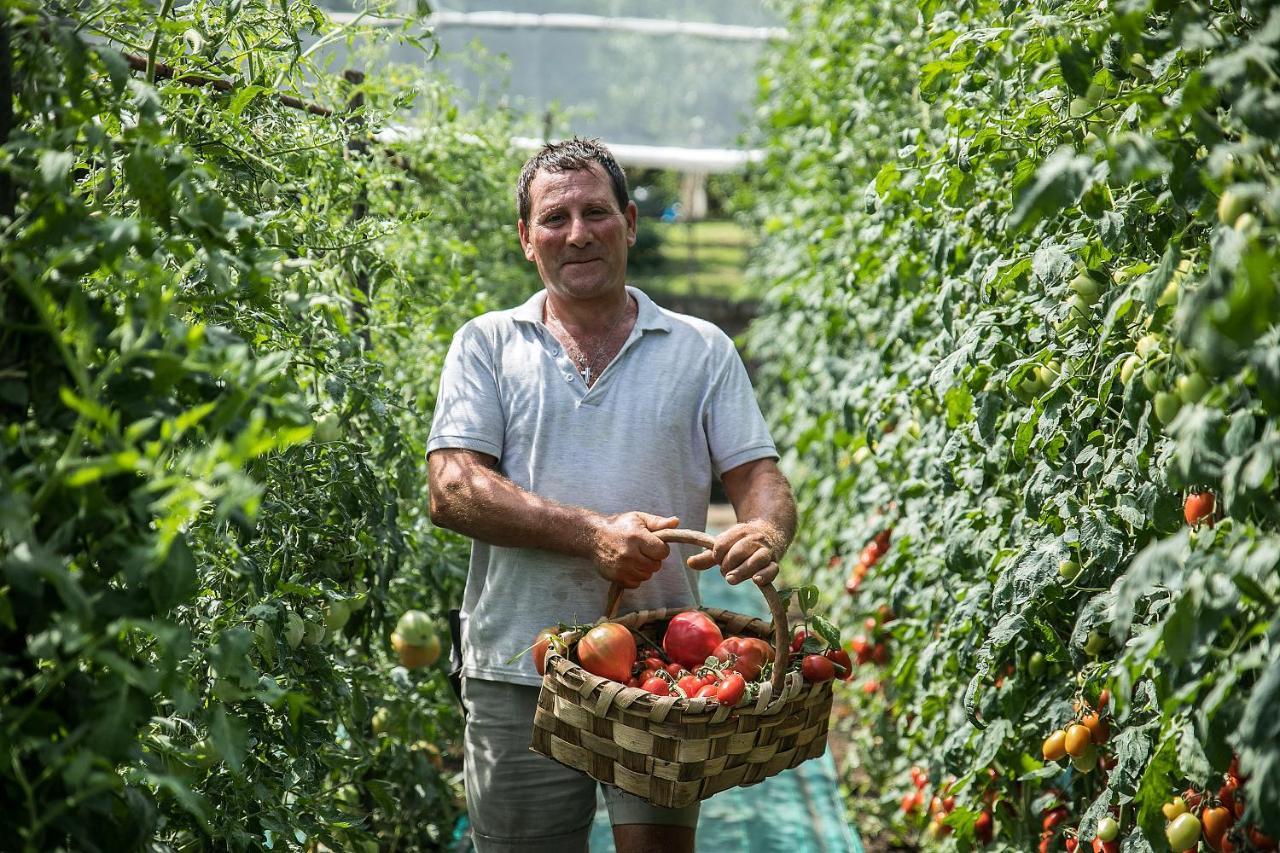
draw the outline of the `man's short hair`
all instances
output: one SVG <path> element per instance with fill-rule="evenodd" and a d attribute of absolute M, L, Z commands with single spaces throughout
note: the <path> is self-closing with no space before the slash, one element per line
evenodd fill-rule
<path fill-rule="evenodd" d="M 625 210 L 629 201 L 628 185 L 625 175 L 606 146 L 597 139 L 584 139 L 576 137 L 570 139 L 546 144 L 525 162 L 517 183 L 516 197 L 520 220 L 527 224 L 531 206 L 530 186 L 539 171 L 555 173 L 588 169 L 593 162 L 601 165 L 611 181 L 615 197 L 620 210 Z"/>

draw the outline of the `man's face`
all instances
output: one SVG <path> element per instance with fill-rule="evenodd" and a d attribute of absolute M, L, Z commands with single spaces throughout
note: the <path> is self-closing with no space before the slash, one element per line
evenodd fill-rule
<path fill-rule="evenodd" d="M 566 298 L 588 299 L 621 290 L 625 283 L 627 250 L 636 243 L 636 204 L 629 202 L 625 210 L 619 210 L 609 178 L 600 164 L 591 163 L 589 168 L 555 173 L 539 171 L 529 187 L 530 207 L 528 223 L 518 222 L 520 241 L 527 259 L 536 264 L 541 278 L 549 291 Z"/>

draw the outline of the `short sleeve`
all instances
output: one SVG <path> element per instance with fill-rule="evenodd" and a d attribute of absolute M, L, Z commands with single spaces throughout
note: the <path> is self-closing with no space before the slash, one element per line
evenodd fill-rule
<path fill-rule="evenodd" d="M 492 348 L 479 325 L 472 320 L 459 329 L 452 341 L 444 363 L 427 449 L 427 453 L 440 449 L 466 449 L 484 453 L 501 459 L 504 445 L 505 420 L 497 383 Z"/>
<path fill-rule="evenodd" d="M 725 345 L 728 349 L 714 378 L 704 414 L 706 432 L 710 449 L 712 465 L 716 476 L 748 462 L 763 458 L 778 458 L 777 451 L 761 412 L 744 365 L 732 343 L 726 337 Z"/>

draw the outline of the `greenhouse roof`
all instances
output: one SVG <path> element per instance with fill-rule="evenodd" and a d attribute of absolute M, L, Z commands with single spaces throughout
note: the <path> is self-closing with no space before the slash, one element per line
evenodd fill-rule
<path fill-rule="evenodd" d="M 576 3 L 569 0 L 518 3 L 519 10 L 494 8 L 503 4 L 454 2 L 419 21 L 433 30 L 440 47 L 436 65 L 461 88 L 463 106 L 512 110 L 525 130 L 515 143 L 522 148 L 540 145 L 543 138 L 576 135 L 602 138 L 625 165 L 703 172 L 736 171 L 758 155 L 742 147 L 740 139 L 753 108 L 757 85 L 756 63 L 769 40 L 787 37 L 763 2 L 614 2 Z M 334 21 L 402 27 L 407 17 L 375 18 L 361 12 L 331 11 Z M 413 61 L 407 50 L 393 61 Z"/>

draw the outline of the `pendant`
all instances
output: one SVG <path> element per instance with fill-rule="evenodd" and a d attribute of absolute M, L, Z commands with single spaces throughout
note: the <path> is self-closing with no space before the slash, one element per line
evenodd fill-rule
<path fill-rule="evenodd" d="M 584 376 L 584 382 L 589 388 L 591 384 L 591 370 L 589 364 L 585 369 L 583 376 Z"/>

